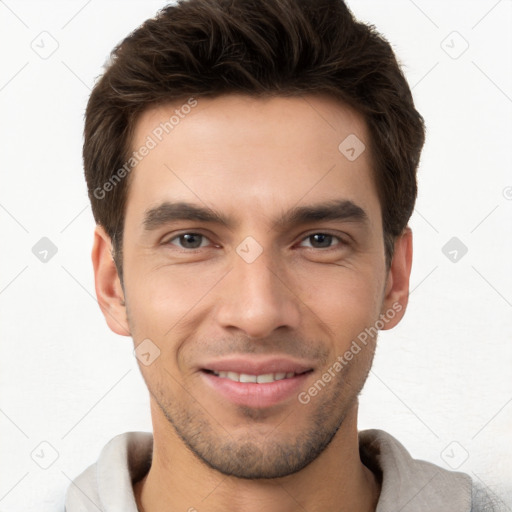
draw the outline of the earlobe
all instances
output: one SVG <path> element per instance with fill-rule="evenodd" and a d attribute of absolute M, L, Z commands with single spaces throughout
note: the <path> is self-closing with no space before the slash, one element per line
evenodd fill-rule
<path fill-rule="evenodd" d="M 412 232 L 410 228 L 406 227 L 403 233 L 399 236 L 395 242 L 394 253 L 388 275 L 381 314 L 385 315 L 388 319 L 385 325 L 384 330 L 392 328 L 398 324 L 404 315 L 408 303 L 409 289 L 409 281 L 412 264 L 412 255 L 413 251 L 412 238 Z"/>
<path fill-rule="evenodd" d="M 126 336 L 130 335 L 126 312 L 124 293 L 121 284 L 115 263 L 112 256 L 112 245 L 110 237 L 101 226 L 97 226 L 94 235 L 94 243 L 92 253 L 92 258 L 95 280 L 95 287 L 98 303 L 110 329 L 117 334 Z"/>

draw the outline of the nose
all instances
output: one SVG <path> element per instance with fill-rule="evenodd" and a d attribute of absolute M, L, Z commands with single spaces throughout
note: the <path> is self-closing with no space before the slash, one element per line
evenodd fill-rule
<path fill-rule="evenodd" d="M 275 330 L 285 328 L 296 329 L 300 321 L 300 301 L 290 288 L 287 282 L 285 272 L 278 270 L 279 266 L 272 262 L 272 257 L 264 251 L 256 260 L 249 263 L 235 253 L 234 258 L 234 267 L 224 281 L 217 309 L 217 320 L 222 328 L 241 331 L 246 336 L 253 339 L 264 338 L 272 334 Z"/>

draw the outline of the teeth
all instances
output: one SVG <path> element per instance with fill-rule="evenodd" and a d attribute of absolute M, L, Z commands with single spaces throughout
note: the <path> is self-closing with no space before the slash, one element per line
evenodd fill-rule
<path fill-rule="evenodd" d="M 239 377 L 239 381 L 243 383 L 256 383 L 257 381 L 257 376 L 253 375 L 243 374 L 242 372 Z"/>
<path fill-rule="evenodd" d="M 264 374 L 262 375 L 258 375 L 256 379 L 257 383 L 268 383 L 276 381 L 273 374 Z"/>
<path fill-rule="evenodd" d="M 217 376 L 221 378 L 226 378 L 233 381 L 237 382 L 248 383 L 271 383 L 275 381 L 281 380 L 295 376 L 295 372 L 282 372 L 265 374 L 257 375 L 253 375 L 241 373 L 241 374 L 235 372 L 229 371 L 222 371 L 216 372 L 212 372 Z"/>

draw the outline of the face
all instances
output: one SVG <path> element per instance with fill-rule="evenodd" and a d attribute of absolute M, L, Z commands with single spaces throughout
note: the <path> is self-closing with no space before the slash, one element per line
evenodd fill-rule
<path fill-rule="evenodd" d="M 199 99 L 159 141 L 155 134 L 180 105 L 160 107 L 144 112 L 136 127 L 132 149 L 143 147 L 151 137 L 157 143 L 131 172 L 123 241 L 124 286 L 102 286 L 102 267 L 112 269 L 111 258 L 99 247 L 108 241 L 99 227 L 95 267 L 100 299 L 111 328 L 123 334 L 130 333 L 136 346 L 144 342 L 146 362 L 139 364 L 158 415 L 204 463 L 226 474 L 247 478 L 272 478 L 298 472 L 326 449 L 355 403 L 370 369 L 375 346 L 375 326 L 393 327 L 405 309 L 410 250 L 397 248 L 390 273 L 386 269 L 380 206 L 373 176 L 367 129 L 360 115 L 331 98 L 319 97 L 257 99 L 232 94 L 214 99 Z M 114 303 L 115 289 L 122 295 L 127 308 Z M 392 308 L 393 316 L 382 321 Z"/>

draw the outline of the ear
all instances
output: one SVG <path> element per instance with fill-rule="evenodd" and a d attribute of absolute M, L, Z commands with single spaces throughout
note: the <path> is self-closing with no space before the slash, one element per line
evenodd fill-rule
<path fill-rule="evenodd" d="M 382 306 L 381 315 L 385 315 L 387 319 L 383 330 L 390 329 L 394 327 L 399 323 L 403 316 L 407 307 L 409 294 L 409 281 L 412 264 L 413 245 L 412 242 L 412 232 L 410 228 L 406 227 L 403 233 L 395 240 L 394 252 L 390 268 L 388 273 L 384 298 Z"/>
<path fill-rule="evenodd" d="M 94 237 L 94 243 L 92 253 L 92 258 L 95 280 L 95 287 L 98 303 L 109 327 L 114 332 L 120 335 L 129 336 L 130 332 L 127 318 L 124 294 L 112 254 L 112 243 L 109 235 L 105 232 L 104 228 L 98 225 L 95 230 Z"/>

